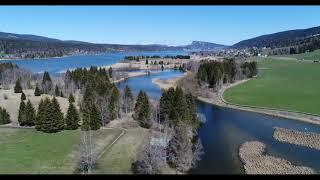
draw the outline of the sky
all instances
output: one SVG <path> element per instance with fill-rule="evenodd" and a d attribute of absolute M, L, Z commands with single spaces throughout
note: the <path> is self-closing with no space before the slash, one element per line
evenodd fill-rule
<path fill-rule="evenodd" d="M 204 41 L 227 45 L 231 45 L 245 39 L 286 30 L 307 28 L 316 26 L 320 26 L 320 6 L 0 6 L 0 31 L 21 34 L 31 34 L 66 40 L 75 40 L 96 43 L 137 44 L 150 44 L 183 45 L 189 44 L 194 40 Z"/>

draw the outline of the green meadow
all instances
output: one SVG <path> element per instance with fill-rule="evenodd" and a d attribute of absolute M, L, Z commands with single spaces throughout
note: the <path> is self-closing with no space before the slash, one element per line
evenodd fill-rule
<path fill-rule="evenodd" d="M 67 130 L 56 133 L 45 133 L 37 131 L 33 129 L 3 128 L 3 126 L 0 130 L 0 174 L 50 174 L 54 173 L 63 174 L 72 174 L 75 166 L 77 151 L 80 140 L 80 130 Z M 113 139 L 120 135 L 121 130 L 113 129 L 101 129 L 93 133 L 94 142 L 99 146 L 99 149 L 103 149 L 107 145 L 111 143 Z"/>
<path fill-rule="evenodd" d="M 320 114 L 320 63 L 312 63 L 311 61 L 283 60 L 268 58 L 258 58 L 258 77 L 234 87 L 227 89 L 223 95 L 223 97 L 227 102 L 245 105 L 264 107 L 275 108 L 298 111 L 316 114 Z"/>

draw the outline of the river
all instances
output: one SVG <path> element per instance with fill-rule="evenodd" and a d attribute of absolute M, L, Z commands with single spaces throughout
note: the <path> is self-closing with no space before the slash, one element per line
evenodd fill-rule
<path fill-rule="evenodd" d="M 199 129 L 199 136 L 204 147 L 204 154 L 197 167 L 190 171 L 191 174 L 240 174 L 245 173 L 238 155 L 238 150 L 240 145 L 246 141 L 257 140 L 267 144 L 266 149 L 268 154 L 274 156 L 286 159 L 296 165 L 301 165 L 311 167 L 318 171 L 320 170 L 320 151 L 300 146 L 279 142 L 273 139 L 273 127 L 280 127 L 304 131 L 315 132 L 320 133 L 320 126 L 295 120 L 287 119 L 256 113 L 224 108 L 198 101 L 196 102 L 197 112 L 203 114 L 206 118 L 206 123 Z M 144 90 L 150 98 L 159 100 L 161 96 L 161 91 L 158 86 L 151 82 L 152 78 L 156 78 L 165 79 L 182 76 L 182 73 L 178 71 L 167 70 L 155 73 L 148 76 L 134 77 L 122 82 L 118 83 L 118 88 L 123 89 L 127 84 L 132 90 L 134 95 L 137 96 L 139 90 Z"/>

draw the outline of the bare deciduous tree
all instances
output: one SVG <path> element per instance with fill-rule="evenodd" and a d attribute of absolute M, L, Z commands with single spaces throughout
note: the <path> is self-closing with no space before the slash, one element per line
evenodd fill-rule
<path fill-rule="evenodd" d="M 78 152 L 76 162 L 75 173 L 84 174 L 91 174 L 94 167 L 96 163 L 96 156 L 93 151 L 94 151 L 94 145 L 92 137 L 92 133 L 90 129 L 89 131 L 81 131 L 81 138 L 80 143 L 78 148 Z"/>

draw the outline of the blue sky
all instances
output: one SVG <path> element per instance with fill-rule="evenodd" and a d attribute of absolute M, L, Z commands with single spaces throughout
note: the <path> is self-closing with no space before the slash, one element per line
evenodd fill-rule
<path fill-rule="evenodd" d="M 67 40 L 77 40 L 98 43 L 141 44 L 158 44 L 177 45 L 188 44 L 195 40 L 199 40 L 223 44 L 230 45 L 245 39 L 261 35 L 285 30 L 305 28 L 316 26 L 320 26 L 320 6 L 0 6 L 0 31 L 25 34 L 32 34 Z"/>

